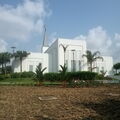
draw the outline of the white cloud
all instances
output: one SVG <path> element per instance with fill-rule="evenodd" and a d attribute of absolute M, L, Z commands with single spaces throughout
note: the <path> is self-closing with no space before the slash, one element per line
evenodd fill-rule
<path fill-rule="evenodd" d="M 22 3 L 17 5 L 16 7 L 11 5 L 0 5 L 0 38 L 4 39 L 5 40 L 15 40 L 24 41 L 28 41 L 30 40 L 30 36 L 35 33 L 40 34 L 41 34 L 43 25 L 44 23 L 44 18 L 50 15 L 50 10 L 47 8 L 46 7 L 44 2 L 42 1 L 44 0 L 24 0 Z"/>
<path fill-rule="evenodd" d="M 114 57 L 115 61 L 116 61 L 120 60 L 120 58 L 118 58 L 118 56 L 120 49 L 120 34 L 116 33 L 115 32 L 114 38 L 110 37 L 106 31 L 105 29 L 104 29 L 100 26 L 98 26 L 98 27 L 90 29 L 87 34 L 88 35 L 80 35 L 74 38 L 77 39 L 86 40 L 88 49 L 93 50 L 91 51 L 95 51 L 99 50 L 102 54 L 103 55 L 110 55 Z"/>
<path fill-rule="evenodd" d="M 0 39 L 0 52 L 5 52 L 7 49 L 7 44 L 4 40 Z"/>

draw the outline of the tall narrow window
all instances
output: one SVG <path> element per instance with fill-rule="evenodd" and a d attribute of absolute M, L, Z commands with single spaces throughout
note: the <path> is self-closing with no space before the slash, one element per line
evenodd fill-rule
<path fill-rule="evenodd" d="M 104 72 L 104 67 L 102 67 L 102 71 Z"/>
<path fill-rule="evenodd" d="M 97 67 L 97 71 L 99 74 L 99 67 Z"/>
<path fill-rule="evenodd" d="M 79 61 L 79 71 L 81 71 L 81 61 L 79 59 L 78 63 Z"/>
<path fill-rule="evenodd" d="M 29 65 L 29 71 L 32 71 L 33 73 L 33 65 Z"/>
<path fill-rule="evenodd" d="M 65 60 L 65 64 L 68 69 L 68 60 Z"/>
<path fill-rule="evenodd" d="M 71 69 L 73 72 L 76 71 L 76 61 L 75 60 L 71 60 Z"/>

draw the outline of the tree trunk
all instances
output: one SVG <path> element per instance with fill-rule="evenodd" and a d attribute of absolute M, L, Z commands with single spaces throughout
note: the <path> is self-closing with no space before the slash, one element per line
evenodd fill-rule
<path fill-rule="evenodd" d="M 92 63 L 90 63 L 90 72 L 92 72 Z"/>
<path fill-rule="evenodd" d="M 4 70 L 6 76 L 6 62 L 5 64 L 5 69 Z"/>
<path fill-rule="evenodd" d="M 64 52 L 64 66 L 65 64 L 65 50 Z"/>
<path fill-rule="evenodd" d="M 3 63 L 2 64 L 2 74 L 4 74 L 4 70 Z"/>
<path fill-rule="evenodd" d="M 20 71 L 22 74 L 22 57 L 20 60 Z"/>

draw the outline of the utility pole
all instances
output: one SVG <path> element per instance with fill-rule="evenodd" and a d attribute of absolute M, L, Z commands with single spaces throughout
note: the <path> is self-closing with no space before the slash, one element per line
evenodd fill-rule
<path fill-rule="evenodd" d="M 74 52 L 73 53 L 73 73 L 75 70 L 75 65 L 74 54 L 75 50 L 74 49 L 70 51 Z"/>
<path fill-rule="evenodd" d="M 14 46 L 11 47 L 13 53 L 14 55 L 16 47 Z"/>

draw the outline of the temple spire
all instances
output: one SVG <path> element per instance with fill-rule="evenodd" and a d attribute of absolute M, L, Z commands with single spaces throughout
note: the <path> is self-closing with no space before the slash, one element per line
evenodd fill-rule
<path fill-rule="evenodd" d="M 43 31 L 44 29 L 43 37 L 42 50 L 42 52 L 45 52 L 48 48 L 48 44 L 46 32 L 46 26 L 44 25 Z"/>
<path fill-rule="evenodd" d="M 47 41 L 48 43 L 47 39 L 46 30 L 46 26 L 44 24 L 44 29 L 43 42 L 43 46 L 48 46 L 48 44 Z"/>

